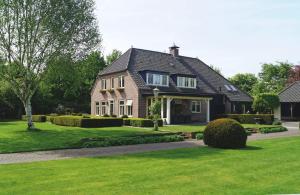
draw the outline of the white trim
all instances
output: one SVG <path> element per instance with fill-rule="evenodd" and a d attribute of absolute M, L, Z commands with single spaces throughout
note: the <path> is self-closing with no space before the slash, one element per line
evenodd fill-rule
<path fill-rule="evenodd" d="M 126 101 L 125 107 L 126 113 L 128 117 L 132 117 L 133 115 L 133 100 L 130 99 Z M 131 107 L 131 114 L 128 113 L 128 107 Z M 131 101 L 131 104 L 126 103 L 129 101 Z"/>
<path fill-rule="evenodd" d="M 118 77 L 118 87 L 121 88 L 125 88 L 125 77 L 126 76 L 122 75 Z"/>
<path fill-rule="evenodd" d="M 182 88 L 188 88 L 195 89 L 197 86 L 197 82 L 196 78 L 190 77 L 186 77 L 178 76 L 177 79 L 177 87 Z M 192 86 L 192 82 L 193 84 L 195 86 Z M 181 80 L 181 82 L 178 81 Z"/>
<path fill-rule="evenodd" d="M 102 90 L 106 90 L 107 88 L 107 79 L 101 79 L 101 88 Z"/>
<path fill-rule="evenodd" d="M 114 84 L 115 86 L 114 77 L 111 77 L 110 82 L 110 88 L 112 89 L 116 88 L 115 87 Z M 113 85 L 112 86 L 112 84 L 113 84 Z"/>
<path fill-rule="evenodd" d="M 126 103 L 125 105 L 126 100 L 122 99 L 120 99 L 119 102 L 119 116 L 122 116 L 126 114 Z M 121 114 L 121 106 L 120 102 L 123 101 L 123 114 Z"/>

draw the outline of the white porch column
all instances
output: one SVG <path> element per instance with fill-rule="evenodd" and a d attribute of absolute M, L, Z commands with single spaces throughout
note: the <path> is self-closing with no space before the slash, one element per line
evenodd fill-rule
<path fill-rule="evenodd" d="M 161 98 L 161 118 L 163 118 L 164 114 L 164 103 L 163 105 L 164 101 L 164 98 Z"/>
<path fill-rule="evenodd" d="M 169 98 L 168 96 L 167 101 L 167 116 L 166 120 L 167 124 L 170 124 L 171 122 L 171 104 L 172 98 Z"/>
<path fill-rule="evenodd" d="M 207 118 L 207 123 L 210 122 L 210 101 L 208 98 L 206 102 L 207 102 L 207 117 L 206 120 Z"/>

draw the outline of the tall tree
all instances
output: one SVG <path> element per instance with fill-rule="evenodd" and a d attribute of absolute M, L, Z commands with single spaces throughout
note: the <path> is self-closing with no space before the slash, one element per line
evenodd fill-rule
<path fill-rule="evenodd" d="M 28 129 L 34 129 L 32 118 L 31 100 L 41 81 L 47 68 L 47 63 L 58 55 L 62 55 L 71 56 L 71 58 L 79 58 L 85 55 L 98 46 L 101 41 L 94 13 L 94 4 L 93 0 L 63 0 L 0 0 L 0 56 L 4 56 L 4 61 L 6 62 L 2 76 L 9 82 L 17 96 L 23 104 L 28 118 Z"/>
<path fill-rule="evenodd" d="M 113 49 L 113 50 L 110 54 L 106 56 L 106 64 L 109 65 L 117 59 L 122 55 L 122 52 L 116 49 Z"/>
<path fill-rule="evenodd" d="M 287 83 L 288 84 L 294 83 L 296 81 L 300 81 L 300 65 L 297 65 L 295 66 L 291 69 L 289 77 Z"/>
<path fill-rule="evenodd" d="M 254 85 L 254 90 L 256 94 L 261 93 L 277 93 L 281 91 L 284 88 L 289 77 L 290 71 L 293 65 L 287 62 L 278 62 L 274 64 L 267 64 L 267 63 L 262 65 L 262 70 L 259 74 L 259 81 L 255 87 Z"/>
<path fill-rule="evenodd" d="M 250 94 L 252 94 L 252 89 L 254 85 L 258 82 L 258 79 L 254 74 L 248 73 L 243 74 L 239 73 L 228 79 L 233 83 L 233 84 L 238 86 L 241 89 L 246 92 Z"/>

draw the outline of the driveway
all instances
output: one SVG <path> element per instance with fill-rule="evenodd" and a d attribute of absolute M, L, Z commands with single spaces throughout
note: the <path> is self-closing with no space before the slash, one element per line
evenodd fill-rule
<path fill-rule="evenodd" d="M 0 164 L 8 164 L 41 161 L 56 160 L 73 158 L 84 157 L 108 156 L 138 153 L 153 151 L 165 150 L 169 150 L 181 148 L 193 148 L 198 147 L 205 146 L 203 141 L 191 140 L 187 140 L 182 142 L 160 143 L 146 144 L 135 145 L 121 146 L 106 147 L 94 148 L 70 149 L 56 150 L 48 151 L 28 152 L 18 153 L 4 154 L 0 154 Z M 287 123 L 283 125 L 288 126 L 288 131 L 284 132 L 265 134 L 254 134 L 248 137 L 248 140 L 256 140 L 277 138 L 284 137 L 296 136 L 300 136 L 300 132 L 294 123 Z"/>

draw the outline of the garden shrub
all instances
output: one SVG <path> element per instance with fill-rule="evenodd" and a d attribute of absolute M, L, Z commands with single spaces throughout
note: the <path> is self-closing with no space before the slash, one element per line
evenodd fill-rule
<path fill-rule="evenodd" d="M 140 127 L 153 127 L 154 125 L 153 121 L 151 119 L 137 118 L 124 118 L 123 121 L 123 125 L 129 126 Z M 160 127 L 163 126 L 163 122 L 162 119 L 159 119 L 158 122 L 158 124 Z"/>
<path fill-rule="evenodd" d="M 280 126 L 278 127 L 265 127 L 259 128 L 259 131 L 262 133 L 267 134 L 265 133 L 270 133 L 281 132 L 288 131 L 288 129 L 284 127 Z"/>
<path fill-rule="evenodd" d="M 276 118 L 272 124 L 273 125 L 282 125 L 282 122 L 277 119 Z"/>
<path fill-rule="evenodd" d="M 174 142 L 183 141 L 184 139 L 182 136 L 178 135 L 150 135 L 146 136 L 139 136 L 119 137 L 105 137 L 91 138 L 87 138 L 80 140 L 77 144 L 76 142 L 75 147 L 80 147 L 78 148 L 86 147 L 84 148 L 97 147 L 118 146 L 123 145 L 131 145 L 140 144 L 155 143 L 170 142 Z"/>
<path fill-rule="evenodd" d="M 272 114 L 228 114 L 224 115 L 221 115 L 218 117 L 223 118 L 230 118 L 235 120 L 243 124 L 257 124 L 255 123 L 258 121 L 254 120 L 258 118 L 261 119 L 263 124 L 272 124 L 274 120 L 274 115 Z"/>
<path fill-rule="evenodd" d="M 203 133 L 197 133 L 196 136 L 197 141 L 198 140 L 202 140 L 204 136 L 203 137 Z"/>
<path fill-rule="evenodd" d="M 71 126 L 88 128 L 105 127 L 109 127 L 122 126 L 123 124 L 123 119 L 119 118 L 87 118 L 79 116 L 58 116 L 52 118 L 53 123 L 57 125 L 67 126 Z"/>
<path fill-rule="evenodd" d="M 47 120 L 46 115 L 32 115 L 32 118 L 33 122 L 46 122 L 46 118 Z M 27 116 L 26 115 L 22 115 L 22 120 L 27 120 Z"/>
<path fill-rule="evenodd" d="M 218 119 L 211 122 L 207 125 L 205 129 L 203 134 L 204 136 L 204 143 L 209 146 L 213 147 L 222 148 L 241 148 L 246 147 L 246 145 L 247 135 L 245 130 L 241 124 L 235 120 L 231 119 L 224 118 L 222 119 Z"/>

